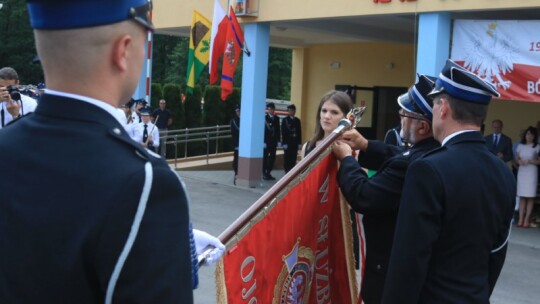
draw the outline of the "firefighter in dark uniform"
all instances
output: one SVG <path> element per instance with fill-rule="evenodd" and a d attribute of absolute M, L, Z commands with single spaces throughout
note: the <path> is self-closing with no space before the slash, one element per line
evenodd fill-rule
<path fill-rule="evenodd" d="M 295 105 L 291 103 L 287 108 L 289 115 L 283 119 L 281 124 L 282 146 L 284 150 L 284 168 L 285 172 L 289 172 L 293 168 L 296 163 L 298 151 L 301 147 L 302 143 L 301 132 L 302 134 L 301 126 L 301 122 L 299 118 L 295 117 L 296 109 Z"/>
<path fill-rule="evenodd" d="M 266 105 L 267 112 L 265 116 L 264 148 L 263 155 L 263 179 L 268 180 L 276 180 L 271 174 L 275 162 L 277 146 L 280 139 L 281 132 L 280 131 L 280 123 L 279 118 L 275 113 L 275 105 L 272 101 Z"/>
<path fill-rule="evenodd" d="M 398 208 L 407 169 L 409 163 L 429 151 L 439 146 L 438 142 L 433 138 L 431 121 L 432 117 L 432 104 L 427 95 L 432 89 L 434 84 L 433 80 L 423 75 L 419 75 L 419 81 L 404 94 L 398 97 L 397 101 L 400 107 L 401 125 L 401 136 L 410 144 L 411 148 L 406 150 L 395 145 L 373 140 L 367 140 L 355 130 L 346 132 L 343 136 L 333 147 L 333 153 L 342 161 L 338 173 L 338 182 L 342 192 L 353 210 L 363 214 L 362 220 L 364 227 L 366 242 L 366 261 L 363 282 L 361 288 L 362 301 L 367 304 L 377 304 L 381 302 L 382 294 L 391 251 Z M 371 178 L 368 177 L 362 166 L 379 171 Z M 361 150 L 358 162 L 352 155 L 352 149 Z M 381 164 L 377 159 L 387 159 Z"/>
<path fill-rule="evenodd" d="M 187 200 L 184 185 L 166 163 L 130 138 L 120 122 L 125 119 L 116 108 L 129 99 L 136 87 L 144 59 L 147 31 L 154 29 L 148 18 L 152 4 L 146 0 L 107 1 L 103 0 L 27 0 L 30 19 L 48 87 L 34 113 L 0 131 L 0 157 L 4 160 L 0 181 L 0 303 L 193 303 L 192 244 Z"/>
<path fill-rule="evenodd" d="M 240 116 L 240 106 L 241 105 L 237 104 L 234 109 L 235 113 L 233 118 L 231 119 L 230 124 L 232 140 L 232 143 L 234 148 L 233 157 L 233 161 L 234 179 L 233 183 L 236 185 L 236 181 L 238 172 L 239 142 Z"/>
<path fill-rule="evenodd" d="M 438 78 L 434 89 L 430 95 L 433 99 L 433 131 L 435 139 L 441 142 L 441 147 L 430 152 L 410 164 L 406 175 L 382 303 L 489 303 L 489 299 L 504 263 L 516 196 L 516 182 L 506 164 L 488 150 L 480 130 L 486 115 L 491 97 L 499 95 L 495 87 L 448 59 Z"/>

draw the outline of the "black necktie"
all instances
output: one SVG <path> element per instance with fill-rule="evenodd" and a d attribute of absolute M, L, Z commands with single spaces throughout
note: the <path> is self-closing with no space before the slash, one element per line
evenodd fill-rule
<path fill-rule="evenodd" d="M 148 138 L 148 134 L 147 125 L 145 124 L 144 123 L 143 139 L 144 144 L 146 142 Z"/>

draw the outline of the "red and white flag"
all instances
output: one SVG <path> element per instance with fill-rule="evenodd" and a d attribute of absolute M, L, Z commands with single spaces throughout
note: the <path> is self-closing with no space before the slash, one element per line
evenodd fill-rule
<path fill-rule="evenodd" d="M 211 51 L 209 61 L 210 80 L 210 84 L 214 84 L 218 79 L 219 74 L 218 67 L 219 58 L 223 55 L 225 48 L 225 41 L 227 33 L 229 26 L 229 19 L 224 10 L 219 2 L 219 0 L 215 0 L 214 9 L 214 13 L 212 22 L 210 50 Z"/>
<path fill-rule="evenodd" d="M 538 30 L 540 26 L 540 21 L 534 20 L 503 20 L 455 20 L 454 25 L 451 58 L 472 72 L 496 85 L 502 99 L 540 102 L 540 41 L 538 37 Z"/>

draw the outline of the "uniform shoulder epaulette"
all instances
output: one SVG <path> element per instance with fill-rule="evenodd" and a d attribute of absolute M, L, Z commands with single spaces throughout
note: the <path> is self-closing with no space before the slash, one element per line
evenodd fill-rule
<path fill-rule="evenodd" d="M 115 127 L 109 130 L 109 134 L 113 136 L 114 138 L 123 142 L 133 148 L 136 154 L 140 157 L 146 160 L 149 160 L 153 158 L 158 159 L 162 157 L 160 155 L 131 140 L 129 136 L 125 136 L 126 130 L 119 127 Z"/>

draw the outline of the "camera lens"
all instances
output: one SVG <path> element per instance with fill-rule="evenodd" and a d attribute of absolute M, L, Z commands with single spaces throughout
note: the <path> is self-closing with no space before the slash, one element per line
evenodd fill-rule
<path fill-rule="evenodd" d="M 14 91 L 10 93 L 10 95 L 13 101 L 14 100 L 19 101 L 21 98 L 21 96 L 19 92 L 15 91 Z"/>
<path fill-rule="evenodd" d="M 10 95 L 12 100 L 20 101 L 21 100 L 21 96 L 19 91 L 16 87 L 12 86 L 8 86 L 7 89 Z"/>

